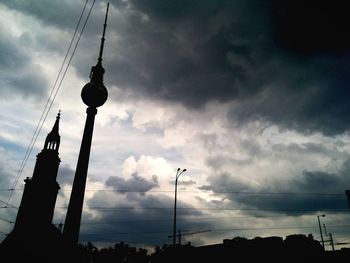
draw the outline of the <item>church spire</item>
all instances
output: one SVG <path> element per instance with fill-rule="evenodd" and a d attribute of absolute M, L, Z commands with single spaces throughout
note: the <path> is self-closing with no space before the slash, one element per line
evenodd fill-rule
<path fill-rule="evenodd" d="M 56 117 L 56 120 L 53 127 L 51 131 L 47 136 L 45 142 L 44 149 L 49 150 L 54 150 L 58 152 L 59 148 L 60 141 L 59 128 L 60 112 L 62 111 L 59 111 Z"/>

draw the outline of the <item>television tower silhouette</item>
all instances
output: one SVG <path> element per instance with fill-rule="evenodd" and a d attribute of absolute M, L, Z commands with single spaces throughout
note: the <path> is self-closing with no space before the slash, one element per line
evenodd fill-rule
<path fill-rule="evenodd" d="M 88 107 L 86 111 L 87 115 L 79 155 L 71 194 L 63 230 L 63 237 L 68 244 L 75 245 L 78 243 L 81 220 L 84 198 L 87 175 L 93 132 L 95 116 L 97 113 L 97 107 L 101 106 L 106 102 L 108 95 L 107 90 L 103 82 L 103 75 L 105 71 L 102 65 L 102 59 L 105 37 L 106 26 L 108 14 L 109 4 L 108 2 L 105 19 L 98 60 L 97 64 L 91 68 L 90 78 L 90 82 L 84 86 L 81 92 L 81 96 L 82 100 Z"/>

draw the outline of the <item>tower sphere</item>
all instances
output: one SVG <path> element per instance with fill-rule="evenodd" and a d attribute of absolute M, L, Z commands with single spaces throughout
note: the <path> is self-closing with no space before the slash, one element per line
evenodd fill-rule
<path fill-rule="evenodd" d="M 98 84 L 94 82 L 88 82 L 83 88 L 81 92 L 81 97 L 83 101 L 87 106 L 94 107 L 98 107 L 103 105 L 106 101 L 108 97 L 108 92 L 106 88 L 103 84 Z"/>

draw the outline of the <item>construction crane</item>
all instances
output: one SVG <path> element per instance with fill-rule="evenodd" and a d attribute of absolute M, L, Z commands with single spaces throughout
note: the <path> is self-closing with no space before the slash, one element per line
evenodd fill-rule
<path fill-rule="evenodd" d="M 178 244 L 181 245 L 181 237 L 187 235 L 192 235 L 200 233 L 209 232 L 212 230 L 205 230 L 197 231 L 189 232 L 181 233 L 181 230 L 180 230 L 177 232 L 179 233 L 174 236 L 178 237 Z M 173 238 L 173 235 L 170 235 L 167 237 L 172 238 Z"/>

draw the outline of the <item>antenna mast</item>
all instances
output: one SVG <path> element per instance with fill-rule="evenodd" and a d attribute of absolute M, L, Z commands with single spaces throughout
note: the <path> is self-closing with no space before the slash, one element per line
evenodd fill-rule
<path fill-rule="evenodd" d="M 105 33 L 107 25 L 108 12 L 109 8 L 109 1 L 107 4 L 107 8 L 106 12 L 105 19 L 103 27 L 103 34 L 101 40 L 101 44 L 99 54 L 98 63 L 101 63 L 102 62 L 102 58 L 104 45 L 105 37 Z"/>

